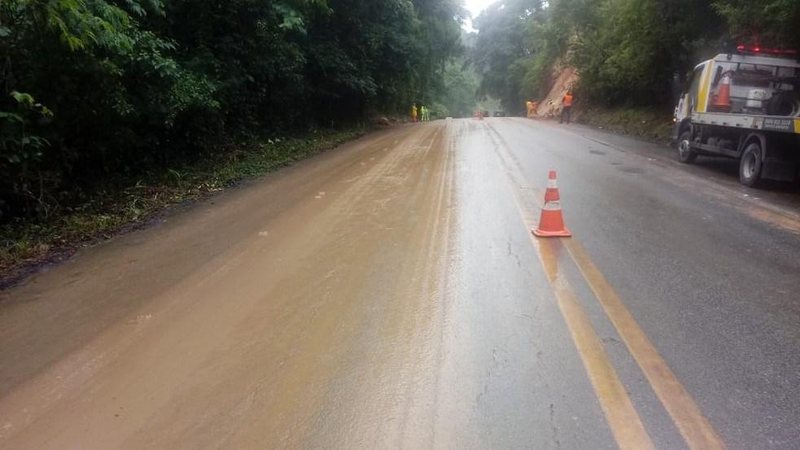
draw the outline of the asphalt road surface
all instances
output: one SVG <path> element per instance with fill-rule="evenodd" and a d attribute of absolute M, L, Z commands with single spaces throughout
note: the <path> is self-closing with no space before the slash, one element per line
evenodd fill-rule
<path fill-rule="evenodd" d="M 80 252 L 76 257 L 0 294 L 0 448 L 108 449 L 113 448 L 533 448 L 537 449 L 672 448 L 800 449 L 800 195 L 790 187 L 751 190 L 738 185 L 735 162 L 702 160 L 695 166 L 678 165 L 669 149 L 577 126 L 525 119 L 441 120 L 378 132 L 187 209 L 171 212 L 158 224 Z M 573 238 L 533 238 L 550 169 L 556 170 L 565 220 Z"/>

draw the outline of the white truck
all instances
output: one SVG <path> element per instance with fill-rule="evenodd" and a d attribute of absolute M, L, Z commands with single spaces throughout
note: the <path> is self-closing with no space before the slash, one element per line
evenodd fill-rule
<path fill-rule="evenodd" d="M 680 162 L 693 163 L 699 155 L 735 158 L 740 161 L 739 173 L 741 183 L 748 186 L 757 186 L 765 179 L 784 181 L 797 181 L 800 170 L 800 62 L 795 51 L 769 49 L 740 45 L 735 53 L 721 54 L 696 66 L 690 77 L 686 91 L 681 96 L 675 109 L 673 138 L 677 144 Z"/>

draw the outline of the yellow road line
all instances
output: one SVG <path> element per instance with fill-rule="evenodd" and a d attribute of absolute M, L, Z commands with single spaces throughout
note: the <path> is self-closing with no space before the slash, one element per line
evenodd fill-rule
<path fill-rule="evenodd" d="M 571 334 L 572 338 L 619 449 L 647 450 L 655 447 L 629 397 L 587 315 L 565 277 L 561 276 L 559 268 L 559 253 L 562 246 L 559 239 L 538 239 L 531 233 L 527 233 L 545 270 L 546 276 L 555 296 L 560 311 Z M 523 193 L 518 190 L 516 186 L 512 186 L 514 203 L 523 222 L 526 226 L 533 223 L 533 218 L 523 210 Z M 509 175 L 514 179 L 514 173 L 509 170 L 504 160 L 499 155 L 501 164 L 506 168 Z"/>
<path fill-rule="evenodd" d="M 689 447 L 693 449 L 726 449 L 725 444 L 699 409 L 690 395 L 682 385 L 647 337 L 614 290 L 575 238 L 557 239 L 565 245 L 572 259 L 579 269 L 630 352 L 643 372 Z M 517 174 L 521 169 L 518 164 L 513 164 L 517 170 L 513 170 L 500 153 L 497 153 L 501 164 L 506 170 L 511 180 L 514 202 L 524 223 L 531 227 L 536 219 L 525 212 L 522 206 L 526 199 L 533 200 L 543 197 L 543 190 L 531 187 L 532 192 L 523 192 Z M 547 261 L 542 254 L 542 249 L 546 248 L 547 239 L 541 240 L 529 234 L 550 279 L 552 269 L 548 269 L 548 264 L 553 265 L 553 261 Z M 506 148 L 510 148 L 499 133 L 494 132 Z M 588 317 L 582 327 L 591 327 Z M 613 431 L 614 426 L 607 414 L 607 419 Z M 595 388 L 602 405 L 603 401 L 596 386 Z M 572 301 L 580 308 L 573 294 Z M 611 374 L 616 377 L 613 367 L 610 367 Z M 585 364 L 584 354 L 580 352 Z M 568 322 L 571 332 L 573 327 Z"/>
<path fill-rule="evenodd" d="M 577 300 L 576 295 L 564 277 L 560 275 L 558 265 L 560 242 L 552 240 L 547 240 L 540 243 L 537 239 L 531 237 L 546 273 L 549 282 L 555 294 L 558 306 L 578 351 L 616 442 L 621 449 L 652 449 L 654 446 L 624 387 L 610 361 L 598 336 L 592 326 L 589 317 Z"/>
<path fill-rule="evenodd" d="M 633 357 L 637 362 L 662 403 L 691 449 L 726 449 L 725 444 L 701 412 L 689 393 L 685 389 L 630 313 L 611 285 L 591 260 L 584 248 L 575 239 L 563 240 L 566 248 L 586 280 Z"/>

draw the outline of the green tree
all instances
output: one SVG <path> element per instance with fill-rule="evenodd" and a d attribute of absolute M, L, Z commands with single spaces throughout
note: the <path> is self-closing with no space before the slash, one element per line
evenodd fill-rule
<path fill-rule="evenodd" d="M 557 63 L 570 64 L 577 69 L 580 77 L 579 96 L 589 101 L 609 105 L 664 105 L 671 102 L 671 84 L 675 73 L 683 73 L 694 64 L 701 50 L 719 46 L 723 32 L 720 18 L 707 2 L 699 0 L 555 0 L 542 3 L 531 0 L 512 0 L 498 3 L 475 21 L 480 30 L 474 58 L 482 79 L 481 92 L 500 98 L 506 106 L 518 111 L 525 98 L 544 95 L 551 87 L 553 70 Z"/>
<path fill-rule="evenodd" d="M 800 2 L 793 0 L 762 0 L 758 1 L 738 0 L 717 0 L 713 2 L 714 8 L 725 18 L 729 26 L 730 33 L 733 37 L 750 42 L 779 47 L 800 48 L 800 35 L 797 30 L 800 25 Z"/>
<path fill-rule="evenodd" d="M 521 89 L 527 66 L 531 60 L 533 50 L 526 36 L 527 29 L 532 19 L 542 8 L 541 2 L 532 0 L 512 0 L 495 3 L 474 20 L 474 25 L 479 32 L 471 58 L 480 79 L 479 93 L 500 99 L 506 109 L 510 111 L 519 111 L 523 109 Z"/>
<path fill-rule="evenodd" d="M 444 91 L 439 97 L 440 102 L 446 109 L 448 115 L 455 117 L 470 117 L 474 111 L 477 101 L 478 78 L 465 60 L 455 60 L 447 63 L 444 74 Z"/>
<path fill-rule="evenodd" d="M 460 52 L 459 29 L 464 12 L 457 0 L 231 0 L 213 3 L 205 0 L 3 0 L 0 5 L 0 140 L 3 144 L 0 162 L 0 212 L 5 218 L 42 216 L 42 203 L 48 212 L 80 202 L 92 191 L 151 170 L 159 170 L 223 152 L 266 133 L 288 133 L 360 120 L 371 111 L 405 111 L 412 101 L 434 102 L 446 93 L 445 64 Z M 11 92 L 23 93 L 43 106 L 25 106 Z"/>
<path fill-rule="evenodd" d="M 674 74 L 688 69 L 694 62 L 690 58 L 698 44 L 706 41 L 708 36 L 720 33 L 718 23 L 705 3 L 692 0 L 678 0 L 671 2 L 656 0 L 608 0 L 599 6 L 596 12 L 596 26 L 585 26 L 571 48 L 574 52 L 572 61 L 579 71 L 581 79 L 581 92 L 584 97 L 606 104 L 664 105 L 671 102 L 670 84 Z"/>

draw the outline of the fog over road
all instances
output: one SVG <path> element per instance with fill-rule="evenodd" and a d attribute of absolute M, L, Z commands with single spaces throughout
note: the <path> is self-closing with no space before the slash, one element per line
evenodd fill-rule
<path fill-rule="evenodd" d="M 441 120 L 381 131 L 185 209 L 170 212 L 161 223 L 82 251 L 74 258 L 0 294 L 0 448 L 592 448 L 799 448 L 800 434 L 800 195 L 792 189 L 751 190 L 739 185 L 734 162 L 700 159 L 698 166 L 683 166 L 663 147 L 578 126 L 511 118 Z M 533 237 L 550 169 L 557 171 L 564 216 L 573 238 L 543 240 Z"/>

